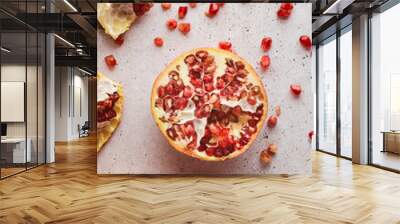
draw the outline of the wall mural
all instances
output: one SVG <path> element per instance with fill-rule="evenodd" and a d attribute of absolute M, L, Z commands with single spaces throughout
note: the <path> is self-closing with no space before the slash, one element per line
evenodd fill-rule
<path fill-rule="evenodd" d="M 99 174 L 294 174 L 311 172 L 310 154 L 313 123 L 313 94 L 311 70 L 311 4 L 305 3 L 293 4 L 243 3 L 97 3 L 99 27 L 98 34 L 97 119 L 98 136 L 97 143 L 98 160 L 97 169 Z"/>

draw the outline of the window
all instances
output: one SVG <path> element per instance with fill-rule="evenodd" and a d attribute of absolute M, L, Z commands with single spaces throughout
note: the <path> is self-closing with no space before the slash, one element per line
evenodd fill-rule
<path fill-rule="evenodd" d="M 379 14 L 375 14 L 371 19 L 371 33 L 372 37 L 371 56 L 371 64 L 372 68 L 371 75 L 371 92 L 370 105 L 371 135 L 372 147 L 370 153 L 370 159 L 373 164 L 396 170 L 400 170 L 400 80 L 400 66 L 398 54 L 400 51 L 400 45 L 397 43 L 400 38 L 400 34 L 395 27 L 398 27 L 398 21 L 400 21 L 400 6 L 399 4 Z"/>
<path fill-rule="evenodd" d="M 351 26 L 348 26 L 342 33 L 340 37 L 340 123 L 340 144 L 341 142 L 340 150 L 340 154 L 345 157 L 352 158 L 352 35 Z"/>
<path fill-rule="evenodd" d="M 324 43 L 319 45 L 318 52 L 318 106 L 319 104 L 318 113 L 318 149 L 324 151 L 332 153 L 336 153 L 336 83 L 336 37 L 334 36 Z"/>

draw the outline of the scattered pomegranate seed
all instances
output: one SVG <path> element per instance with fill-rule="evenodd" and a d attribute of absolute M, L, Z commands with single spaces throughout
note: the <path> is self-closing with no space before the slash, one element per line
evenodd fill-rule
<path fill-rule="evenodd" d="M 219 9 L 219 5 L 216 3 L 210 3 L 208 11 L 206 14 L 207 16 L 212 17 L 213 17 L 218 13 Z"/>
<path fill-rule="evenodd" d="M 163 10 L 169 10 L 171 7 L 172 6 L 171 3 L 161 3 L 161 6 Z"/>
<path fill-rule="evenodd" d="M 310 38 L 310 37 L 307 36 L 307 35 L 304 35 L 300 36 L 299 40 L 301 44 L 304 48 L 309 49 L 312 47 L 312 42 Z"/>
<path fill-rule="evenodd" d="M 189 3 L 189 6 L 192 8 L 196 8 L 197 4 L 198 3 Z"/>
<path fill-rule="evenodd" d="M 178 9 L 178 18 L 181 19 L 182 19 L 186 16 L 188 8 L 187 6 L 180 6 Z"/>
<path fill-rule="evenodd" d="M 308 136 L 309 140 L 313 140 L 312 139 L 314 135 L 314 131 L 310 131 L 309 133 L 308 131 Z"/>
<path fill-rule="evenodd" d="M 287 19 L 290 15 L 293 8 L 293 4 L 291 3 L 282 3 L 279 10 L 278 9 L 277 16 L 282 19 Z"/>
<path fill-rule="evenodd" d="M 279 117 L 281 114 L 281 107 L 280 106 L 276 106 L 275 109 L 275 115 Z"/>
<path fill-rule="evenodd" d="M 267 148 L 267 152 L 271 155 L 275 155 L 278 150 L 278 148 L 276 144 L 270 144 Z"/>
<path fill-rule="evenodd" d="M 266 165 L 270 163 L 271 161 L 271 156 L 268 152 L 267 150 L 263 150 L 260 155 L 260 158 L 261 162 L 265 164 Z"/>
<path fill-rule="evenodd" d="M 151 3 L 134 3 L 133 6 L 135 13 L 138 16 L 142 16 L 152 8 L 153 4 Z"/>
<path fill-rule="evenodd" d="M 290 17 L 291 12 L 287 10 L 283 9 L 279 9 L 277 13 L 277 16 L 282 19 L 288 19 L 289 15 Z"/>
<path fill-rule="evenodd" d="M 263 70 L 267 70 L 269 68 L 270 64 L 270 57 L 267 55 L 265 55 L 261 57 L 260 64 Z"/>
<path fill-rule="evenodd" d="M 286 10 L 291 11 L 293 8 L 293 4 L 291 3 L 281 3 L 281 4 L 280 8 Z"/>
<path fill-rule="evenodd" d="M 176 29 L 177 25 L 177 21 L 174 19 L 171 19 L 167 20 L 166 24 L 168 28 L 168 29 L 172 30 Z"/>
<path fill-rule="evenodd" d="M 278 121 L 278 117 L 274 115 L 273 115 L 269 117 L 267 121 L 267 123 L 268 127 L 272 128 L 275 127 Z"/>
<path fill-rule="evenodd" d="M 118 36 L 117 40 L 116 38 L 114 42 L 119 45 L 122 45 L 124 43 L 124 39 L 123 35 L 119 35 L 121 36 Z"/>
<path fill-rule="evenodd" d="M 158 47 L 162 47 L 164 42 L 162 38 L 161 37 L 158 37 L 154 38 L 154 44 Z"/>
<path fill-rule="evenodd" d="M 293 94 L 297 96 L 299 96 L 301 94 L 302 90 L 300 85 L 293 84 L 289 86 L 291 87 L 290 88 Z"/>
<path fill-rule="evenodd" d="M 186 35 L 189 31 L 190 33 L 191 25 L 190 23 L 189 23 L 179 23 L 178 27 L 179 31 Z"/>
<path fill-rule="evenodd" d="M 263 51 L 267 51 L 270 50 L 272 43 L 272 38 L 270 37 L 264 37 L 261 42 L 261 49 L 262 47 Z"/>
<path fill-rule="evenodd" d="M 231 42 L 226 41 L 223 41 L 219 42 L 219 48 L 221 49 L 230 51 L 232 46 Z"/>
<path fill-rule="evenodd" d="M 109 55 L 104 58 L 106 63 L 109 67 L 113 67 L 118 64 L 117 63 L 117 62 L 113 55 Z"/>

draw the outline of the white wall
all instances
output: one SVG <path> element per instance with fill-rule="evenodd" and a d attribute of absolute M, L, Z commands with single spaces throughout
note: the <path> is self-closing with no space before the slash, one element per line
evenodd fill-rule
<path fill-rule="evenodd" d="M 56 85 L 55 98 L 55 141 L 70 141 L 79 138 L 78 125 L 83 125 L 88 119 L 88 78 L 77 69 L 69 67 L 56 67 L 55 75 L 56 80 L 55 87 Z"/>

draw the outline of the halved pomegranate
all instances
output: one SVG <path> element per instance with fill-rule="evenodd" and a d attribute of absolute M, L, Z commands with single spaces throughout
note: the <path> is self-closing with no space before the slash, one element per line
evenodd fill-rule
<path fill-rule="evenodd" d="M 153 85 L 151 100 L 151 109 L 153 117 L 161 131 L 171 145 L 178 151 L 192 157 L 208 161 L 221 161 L 237 157 L 248 149 L 261 130 L 267 114 L 268 107 L 267 96 L 263 84 L 253 68 L 245 61 L 237 55 L 225 50 L 213 48 L 194 49 L 179 56 L 160 73 Z"/>

